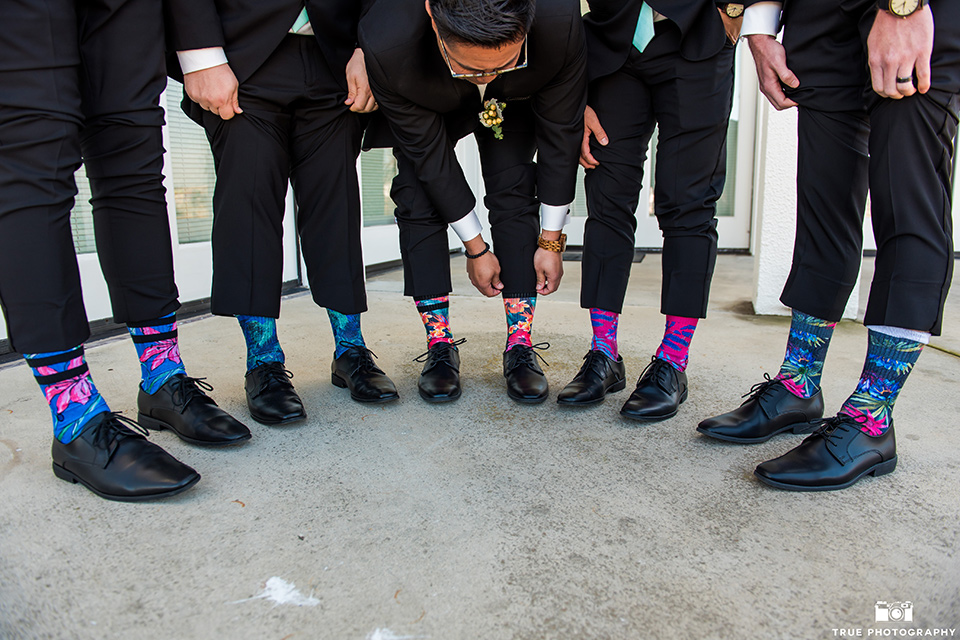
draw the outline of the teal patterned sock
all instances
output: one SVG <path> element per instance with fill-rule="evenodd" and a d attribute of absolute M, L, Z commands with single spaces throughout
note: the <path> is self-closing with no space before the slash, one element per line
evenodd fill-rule
<path fill-rule="evenodd" d="M 795 396 L 802 398 L 810 398 L 819 391 L 823 365 L 836 323 L 814 317 L 793 309 L 791 326 L 784 360 L 777 377 Z"/>
<path fill-rule="evenodd" d="M 67 444 L 73 441 L 82 432 L 85 425 L 94 417 L 104 412 L 108 412 L 109 408 L 97 390 L 91 378 L 85 361 L 83 345 L 64 351 L 24 354 L 25 360 L 30 367 L 49 405 L 53 419 L 54 435 L 60 442 Z"/>
<path fill-rule="evenodd" d="M 897 398 L 912 369 L 919 357 L 923 347 L 923 343 L 907 339 L 890 336 L 870 329 L 868 335 L 868 348 L 862 374 L 856 390 L 847 400 L 839 412 L 851 416 L 861 422 L 861 430 L 869 435 L 876 436 L 882 435 L 892 423 L 892 411 Z"/>
<path fill-rule="evenodd" d="M 247 370 L 249 371 L 264 363 L 274 362 L 285 363 L 285 356 L 279 343 L 276 325 L 276 319 L 267 317 L 249 316 L 236 316 L 243 332 L 247 347 Z"/>
<path fill-rule="evenodd" d="M 141 386 L 147 394 L 153 394 L 175 374 L 185 374 L 185 369 L 182 363 L 178 342 L 178 331 L 174 313 L 158 319 L 140 323 L 128 323 L 128 329 L 135 346 L 141 366 Z"/>
<path fill-rule="evenodd" d="M 365 346 L 361 330 L 360 314 L 356 314 L 346 315 L 327 308 L 328 315 L 332 328 L 335 346 L 335 352 L 334 357 L 336 358 L 343 354 L 351 345 L 356 345 Z"/>

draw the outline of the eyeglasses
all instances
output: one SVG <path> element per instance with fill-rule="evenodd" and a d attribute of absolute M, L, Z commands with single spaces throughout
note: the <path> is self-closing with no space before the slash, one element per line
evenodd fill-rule
<path fill-rule="evenodd" d="M 453 70 L 448 52 L 443 39 L 438 36 L 438 38 L 445 61 L 450 71 L 452 78 L 461 79 L 479 78 L 493 76 L 498 76 L 509 72 L 527 68 L 528 64 L 528 41 L 525 36 L 523 44 L 522 62 L 519 62 L 513 66 L 489 71 L 466 73 L 458 73 Z"/>

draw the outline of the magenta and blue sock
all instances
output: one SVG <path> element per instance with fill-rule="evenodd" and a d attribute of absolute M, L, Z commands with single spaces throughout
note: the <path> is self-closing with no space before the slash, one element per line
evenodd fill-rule
<path fill-rule="evenodd" d="M 619 360 L 617 337 L 617 333 L 619 314 L 617 313 L 597 308 L 590 308 L 590 317 L 593 334 L 590 350 L 599 351 L 615 361 Z"/>
<path fill-rule="evenodd" d="M 279 343 L 276 322 L 276 318 L 238 315 L 237 318 L 244 336 L 247 348 L 247 370 L 249 371 L 263 364 L 274 362 L 285 363 L 285 355 Z"/>
<path fill-rule="evenodd" d="M 689 318 L 667 315 L 665 323 L 665 331 L 661 344 L 656 353 L 656 358 L 667 361 L 678 371 L 685 371 L 688 364 L 690 345 L 698 323 L 698 318 Z"/>
<path fill-rule="evenodd" d="M 350 346 L 355 345 L 365 347 L 365 343 L 361 331 L 360 314 L 343 314 L 327 308 L 327 311 L 333 333 L 335 348 L 335 352 L 334 357 L 336 358 L 343 354 Z"/>
<path fill-rule="evenodd" d="M 178 343 L 178 332 L 175 314 L 169 314 L 158 319 L 139 323 L 128 323 L 128 330 L 136 349 L 141 367 L 141 386 L 147 394 L 153 394 L 174 375 L 185 374 Z"/>
<path fill-rule="evenodd" d="M 97 390 L 90 376 L 84 353 L 83 344 L 72 349 L 60 351 L 24 354 L 25 360 L 30 367 L 49 405 L 53 419 L 54 436 L 62 443 L 67 444 L 79 436 L 88 422 L 99 414 L 110 411 L 108 406 Z"/>
<path fill-rule="evenodd" d="M 868 333 L 868 348 L 861 377 L 855 392 L 849 397 L 840 409 L 840 413 L 851 416 L 861 424 L 860 430 L 872 436 L 880 436 L 892 425 L 892 412 L 897 398 L 922 351 L 924 343 L 904 337 L 890 335 L 870 329 Z M 921 332 L 904 332 L 926 335 Z"/>
<path fill-rule="evenodd" d="M 525 297 L 503 298 L 507 328 L 506 352 L 518 345 L 532 346 L 532 326 L 537 300 L 536 296 Z"/>
<path fill-rule="evenodd" d="M 776 379 L 781 381 L 790 392 L 801 398 L 809 398 L 819 392 L 824 362 L 836 322 L 821 319 L 793 309 L 791 326 L 784 360 Z"/>

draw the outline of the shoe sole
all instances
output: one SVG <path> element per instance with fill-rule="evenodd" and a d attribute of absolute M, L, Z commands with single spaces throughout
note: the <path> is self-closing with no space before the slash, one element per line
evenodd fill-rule
<path fill-rule="evenodd" d="M 558 397 L 557 404 L 563 406 L 584 406 L 596 404 L 602 402 L 605 398 L 606 395 L 624 390 L 626 387 L 626 380 L 625 379 L 616 383 L 604 391 L 604 393 L 599 397 L 594 399 L 583 401 L 566 400 Z"/>
<path fill-rule="evenodd" d="M 659 416 L 638 415 L 629 413 L 621 409 L 620 415 L 631 420 L 639 422 L 656 422 L 666 420 L 675 416 L 676 416 L 679 410 L 679 406 L 685 402 L 689 394 L 685 391 L 678 403 L 678 409 L 670 413 Z"/>
<path fill-rule="evenodd" d="M 306 413 L 299 415 L 276 420 L 267 419 L 256 415 L 252 412 L 249 412 L 252 419 L 261 425 L 270 426 L 280 426 L 305 420 L 307 417 Z"/>
<path fill-rule="evenodd" d="M 139 412 L 137 422 L 145 428 L 151 431 L 170 431 L 183 441 L 193 445 L 218 447 L 223 446 L 230 446 L 240 444 L 250 439 L 253 435 L 248 433 L 244 436 L 232 440 L 216 441 L 197 440 L 181 434 L 169 424 L 143 414 Z"/>
<path fill-rule="evenodd" d="M 364 398 L 356 395 L 351 391 L 350 395 L 353 400 L 362 403 L 384 403 L 393 401 L 399 399 L 399 394 L 381 398 Z M 348 385 L 345 380 L 335 375 L 331 375 L 331 381 L 333 385 L 339 388 L 348 388 Z"/>
<path fill-rule="evenodd" d="M 113 495 L 102 492 L 92 486 L 83 479 L 53 462 L 52 468 L 55 476 L 60 479 L 75 484 L 80 484 L 90 491 L 102 498 L 114 501 L 127 502 L 141 502 L 170 497 L 186 491 L 197 483 L 200 479 L 200 475 L 196 473 L 194 478 L 186 484 L 169 491 L 155 494 L 132 496 Z"/>
<path fill-rule="evenodd" d="M 508 390 L 508 396 L 513 400 L 519 403 L 524 404 L 541 404 L 549 397 L 549 393 L 548 393 L 541 397 L 532 398 L 518 397 L 510 394 Z"/>
<path fill-rule="evenodd" d="M 700 433 L 715 439 L 727 442 L 742 444 L 753 444 L 762 443 L 767 441 L 775 436 L 792 430 L 792 434 L 808 434 L 813 432 L 820 425 L 805 423 L 795 423 L 777 430 L 764 437 L 758 438 L 736 438 L 736 437 L 713 433 L 699 426 L 695 429 Z"/>
<path fill-rule="evenodd" d="M 841 490 L 849 487 L 861 480 L 864 476 L 871 475 L 876 477 L 888 474 L 895 470 L 897 463 L 897 458 L 895 455 L 892 459 L 881 462 L 867 469 L 849 481 L 841 484 L 817 486 L 796 485 L 780 482 L 766 477 L 760 474 L 755 470 L 754 475 L 762 482 L 768 485 L 779 489 L 800 492 L 808 492 Z"/>
<path fill-rule="evenodd" d="M 421 389 L 418 388 L 418 393 L 423 400 L 431 404 L 451 402 L 459 399 L 463 392 L 458 388 L 456 395 L 440 396 L 432 396 L 426 393 Z"/>

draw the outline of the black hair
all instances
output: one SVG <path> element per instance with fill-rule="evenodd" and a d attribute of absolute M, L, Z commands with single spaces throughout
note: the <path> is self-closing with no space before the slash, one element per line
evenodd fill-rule
<path fill-rule="evenodd" d="M 534 19 L 536 0 L 429 0 L 430 10 L 440 36 L 444 41 L 492 48 L 519 41 L 525 37 L 532 25 Z"/>

